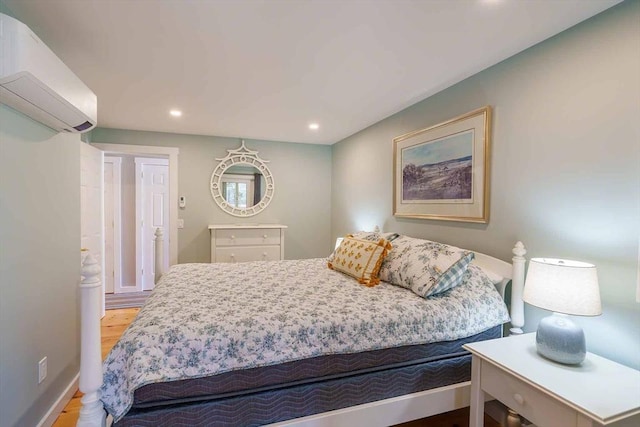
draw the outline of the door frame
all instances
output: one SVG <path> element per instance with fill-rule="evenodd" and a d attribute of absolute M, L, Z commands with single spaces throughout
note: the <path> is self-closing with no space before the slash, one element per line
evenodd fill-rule
<path fill-rule="evenodd" d="M 122 214 L 121 207 L 122 202 L 121 195 L 122 157 L 113 157 L 105 154 L 104 159 L 104 164 L 108 163 L 112 164 L 113 172 L 112 182 L 113 196 L 113 214 L 112 212 L 113 220 L 113 254 L 107 254 L 106 250 L 107 244 L 105 231 L 105 266 L 106 264 L 107 256 L 112 256 L 114 269 L 113 280 L 113 294 L 123 293 L 122 286 L 122 275 L 121 271 L 122 265 L 122 231 L 121 218 Z M 106 226 L 106 210 L 105 212 L 105 228 Z M 105 282 L 106 280 L 106 271 L 105 273 Z"/>
<path fill-rule="evenodd" d="M 169 230 L 165 230 L 164 235 L 166 240 L 168 237 L 169 253 L 169 265 L 177 264 L 178 260 L 178 229 L 177 225 L 178 219 L 178 164 L 179 148 L 175 147 L 163 147 L 122 144 L 100 143 L 95 142 L 90 144 L 103 151 L 105 155 L 110 154 L 116 155 L 121 154 L 128 154 L 141 157 L 152 156 L 168 156 L 169 162 Z"/>

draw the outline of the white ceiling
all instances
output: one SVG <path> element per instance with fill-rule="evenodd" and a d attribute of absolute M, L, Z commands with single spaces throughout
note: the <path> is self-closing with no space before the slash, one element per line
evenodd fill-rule
<path fill-rule="evenodd" d="M 2 0 L 18 19 L 26 23 L 98 96 L 98 123 L 100 127 L 236 137 L 281 141 L 332 144 L 350 135 L 614 5 L 617 0 L 239 0 Z M 168 115 L 170 108 L 182 109 L 184 115 L 177 119 Z M 320 123 L 317 132 L 307 129 L 310 122 Z"/>

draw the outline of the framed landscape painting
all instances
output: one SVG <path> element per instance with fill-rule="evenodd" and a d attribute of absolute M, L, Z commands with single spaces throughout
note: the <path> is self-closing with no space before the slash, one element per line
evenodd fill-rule
<path fill-rule="evenodd" d="M 393 142 L 394 158 L 394 215 L 400 217 L 419 218 L 484 223 L 488 223 L 489 213 L 489 163 L 491 108 L 487 106 L 428 128 L 419 130 L 394 138 Z"/>

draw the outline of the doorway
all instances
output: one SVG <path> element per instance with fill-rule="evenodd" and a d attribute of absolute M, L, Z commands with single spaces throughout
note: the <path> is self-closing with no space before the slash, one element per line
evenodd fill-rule
<path fill-rule="evenodd" d="M 123 294 L 152 289 L 154 284 L 154 242 L 153 235 L 156 226 L 164 228 L 165 268 L 177 262 L 177 156 L 179 152 L 177 148 L 94 143 L 90 144 L 105 152 L 104 174 L 105 180 L 105 260 L 106 276 L 111 275 L 112 280 L 106 278 L 105 283 L 114 294 Z"/>

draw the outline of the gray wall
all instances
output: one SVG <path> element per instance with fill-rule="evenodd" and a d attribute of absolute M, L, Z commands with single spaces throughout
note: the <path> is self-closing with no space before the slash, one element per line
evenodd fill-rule
<path fill-rule="evenodd" d="M 208 225 L 216 223 L 281 223 L 288 226 L 285 236 L 285 258 L 290 259 L 310 258 L 326 256 L 330 250 L 331 146 L 246 140 L 247 148 L 258 151 L 261 158 L 267 160 L 275 181 L 275 196 L 266 210 L 251 218 L 236 218 L 222 211 L 212 199 L 209 188 L 211 174 L 217 164 L 216 158 L 226 157 L 228 149 L 240 148 L 240 138 L 227 138 L 99 128 L 92 131 L 91 142 L 174 147 L 179 148 L 179 195 L 186 197 L 187 207 L 179 210 L 179 217 L 184 219 L 185 227 L 179 231 L 178 262 L 210 262 L 210 241 Z"/>
<path fill-rule="evenodd" d="M 0 104 L 0 382 L 0 426 L 35 426 L 79 371 L 79 324 L 77 291 L 80 277 L 80 136 L 58 133 L 5 106 Z M 48 375 L 43 383 L 38 384 L 38 363 L 44 355 L 48 357 Z"/>
<path fill-rule="evenodd" d="M 510 249 L 517 240 L 522 240 L 532 256 L 562 257 L 593 262 L 598 269 L 604 314 L 600 317 L 575 319 L 585 328 L 588 350 L 640 369 L 640 305 L 635 300 L 635 294 L 640 228 L 640 28 L 640 2 L 634 1 L 624 3 L 522 53 L 484 71 L 342 141 L 333 147 L 332 214 L 332 238 L 354 230 L 371 229 L 377 224 L 386 230 L 437 240 L 488 253 L 506 260 L 511 258 Z M 486 225 L 394 218 L 392 211 L 392 139 L 407 132 L 433 125 L 486 105 L 494 108 L 491 179 L 490 222 Z M 548 312 L 526 306 L 526 331 L 534 331 L 540 318 Z"/>

